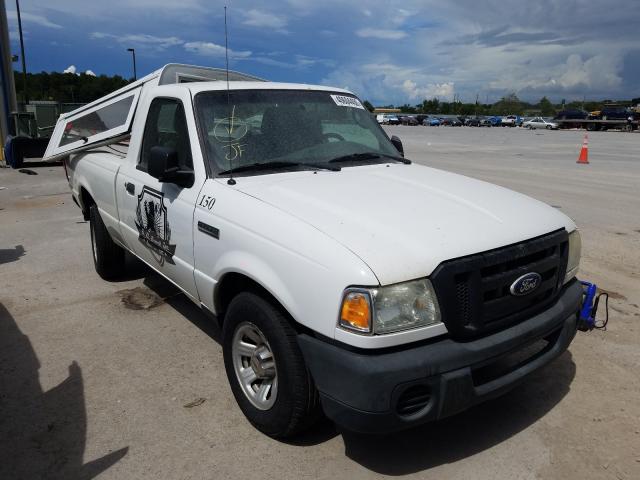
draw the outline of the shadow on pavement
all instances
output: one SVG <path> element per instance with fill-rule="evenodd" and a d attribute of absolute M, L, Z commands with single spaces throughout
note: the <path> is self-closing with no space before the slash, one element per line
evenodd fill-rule
<path fill-rule="evenodd" d="M 8 263 L 16 261 L 20 258 L 25 255 L 25 250 L 23 245 L 17 245 L 11 249 L 0 249 L 0 264 Z"/>
<path fill-rule="evenodd" d="M 39 381 L 39 361 L 27 336 L 22 333 L 8 311 L 0 302 L 0 479 L 92 479 L 116 463 L 128 453 L 128 447 L 114 451 L 100 458 L 84 464 L 83 459 L 86 442 L 87 421 L 82 373 L 80 366 L 74 360 L 69 367 L 68 377 L 60 384 L 44 393 Z"/>
<path fill-rule="evenodd" d="M 143 284 L 153 291 L 175 310 L 183 316 L 195 326 L 217 343 L 221 345 L 222 337 L 222 333 L 217 320 L 215 316 L 206 312 L 197 306 L 180 290 L 170 282 L 158 274 L 153 272 L 149 269 L 149 273 L 144 279 Z"/>
<path fill-rule="evenodd" d="M 491 448 L 524 430 L 548 413 L 568 392 L 575 373 L 575 366 L 571 354 L 568 350 L 553 362 L 531 376 L 521 385 L 514 390 L 499 398 L 479 405 L 470 410 L 444 420 L 387 436 L 368 436 L 342 431 L 346 455 L 359 464 L 377 473 L 389 475 L 404 475 L 418 472 L 466 458 Z"/>
<path fill-rule="evenodd" d="M 24 159 L 23 164 L 24 167 L 31 168 L 50 167 L 54 167 L 63 166 L 62 161 L 44 161 L 36 159 L 33 160 L 29 159 Z"/>

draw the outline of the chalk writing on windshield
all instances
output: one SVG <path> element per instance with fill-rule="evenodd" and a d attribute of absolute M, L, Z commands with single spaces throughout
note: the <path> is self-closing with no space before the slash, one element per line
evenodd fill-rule
<path fill-rule="evenodd" d="M 245 150 L 246 144 L 239 143 L 244 138 L 248 131 L 248 127 L 246 122 L 240 119 L 235 116 L 235 104 L 232 109 L 231 116 L 220 119 L 215 123 L 213 131 L 214 138 L 219 142 L 223 144 L 223 147 L 226 151 L 225 156 L 225 160 L 230 161 L 241 158 Z"/>

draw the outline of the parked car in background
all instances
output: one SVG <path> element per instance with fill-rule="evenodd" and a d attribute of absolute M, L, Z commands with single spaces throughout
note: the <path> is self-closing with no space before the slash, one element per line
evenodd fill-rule
<path fill-rule="evenodd" d="M 479 126 L 482 127 L 490 127 L 494 126 L 493 122 L 492 121 L 490 118 L 484 118 L 480 120 L 480 122 Z"/>
<path fill-rule="evenodd" d="M 413 116 L 409 115 L 405 115 L 403 116 L 399 116 L 400 123 L 403 125 L 411 126 L 415 126 L 419 125 L 419 123 L 417 119 Z"/>
<path fill-rule="evenodd" d="M 380 124 L 384 124 L 385 122 L 384 114 L 379 114 L 377 115 L 376 116 L 376 121 Z"/>
<path fill-rule="evenodd" d="M 633 114 L 627 107 L 619 106 L 609 106 L 603 108 L 600 112 L 598 119 L 603 120 L 611 120 L 626 119 Z"/>
<path fill-rule="evenodd" d="M 462 122 L 456 118 L 445 118 L 441 120 L 440 124 L 444 126 L 462 126 Z"/>
<path fill-rule="evenodd" d="M 522 126 L 529 129 L 544 129 L 553 130 L 558 129 L 558 124 L 547 120 L 541 117 L 536 117 L 528 121 L 524 122 Z"/>
<path fill-rule="evenodd" d="M 481 126 L 482 119 L 479 117 L 475 117 L 471 118 L 467 118 L 464 123 L 467 126 L 477 127 Z"/>
<path fill-rule="evenodd" d="M 395 115 L 390 115 L 388 114 L 384 116 L 385 118 L 385 122 L 383 123 L 390 125 L 398 125 L 401 123 L 400 122 L 399 118 Z"/>
<path fill-rule="evenodd" d="M 583 110 L 563 110 L 558 112 L 554 118 L 554 120 L 570 120 L 568 119 L 583 120 L 588 118 L 589 113 Z"/>
<path fill-rule="evenodd" d="M 418 122 L 420 125 L 424 125 L 424 120 L 429 118 L 429 115 L 423 114 L 417 114 L 415 117 Z"/>
<path fill-rule="evenodd" d="M 522 118 L 516 115 L 507 115 L 509 116 L 502 117 L 501 120 L 501 126 L 506 126 L 511 127 L 520 126 L 523 122 Z"/>
<path fill-rule="evenodd" d="M 441 122 L 440 119 L 439 119 L 435 117 L 430 117 L 432 118 L 428 118 L 423 121 L 423 125 L 428 126 L 440 126 Z"/>

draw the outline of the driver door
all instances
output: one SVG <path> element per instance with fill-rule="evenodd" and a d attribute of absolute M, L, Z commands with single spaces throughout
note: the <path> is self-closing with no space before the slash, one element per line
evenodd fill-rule
<path fill-rule="evenodd" d="M 116 183 L 121 231 L 128 246 L 144 261 L 179 286 L 194 300 L 199 299 L 194 279 L 193 216 L 197 197 L 206 177 L 198 146 L 190 99 L 186 91 L 183 99 L 178 91 L 176 98 L 156 97 L 150 101 L 142 138 L 136 142 L 133 137 L 131 144 L 140 146 L 137 152 L 129 152 L 135 157 L 120 169 Z M 181 170 L 194 170 L 194 183 L 189 186 L 160 181 L 149 174 L 149 164 L 154 161 L 150 150 L 156 146 L 176 150 Z M 195 159 L 191 152 L 195 152 L 199 155 Z"/>

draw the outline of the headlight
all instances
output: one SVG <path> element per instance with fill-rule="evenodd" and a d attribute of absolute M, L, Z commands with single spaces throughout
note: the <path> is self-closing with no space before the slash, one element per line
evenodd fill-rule
<path fill-rule="evenodd" d="M 569 234 L 569 245 L 568 260 L 566 274 L 564 279 L 564 283 L 566 283 L 577 275 L 580 260 L 581 252 L 581 237 L 579 231 L 575 230 Z"/>
<path fill-rule="evenodd" d="M 365 289 L 348 289 L 343 298 L 339 323 L 344 328 L 362 333 L 384 334 L 433 325 L 441 323 L 439 306 L 431 283 L 427 278 L 384 287 Z"/>

